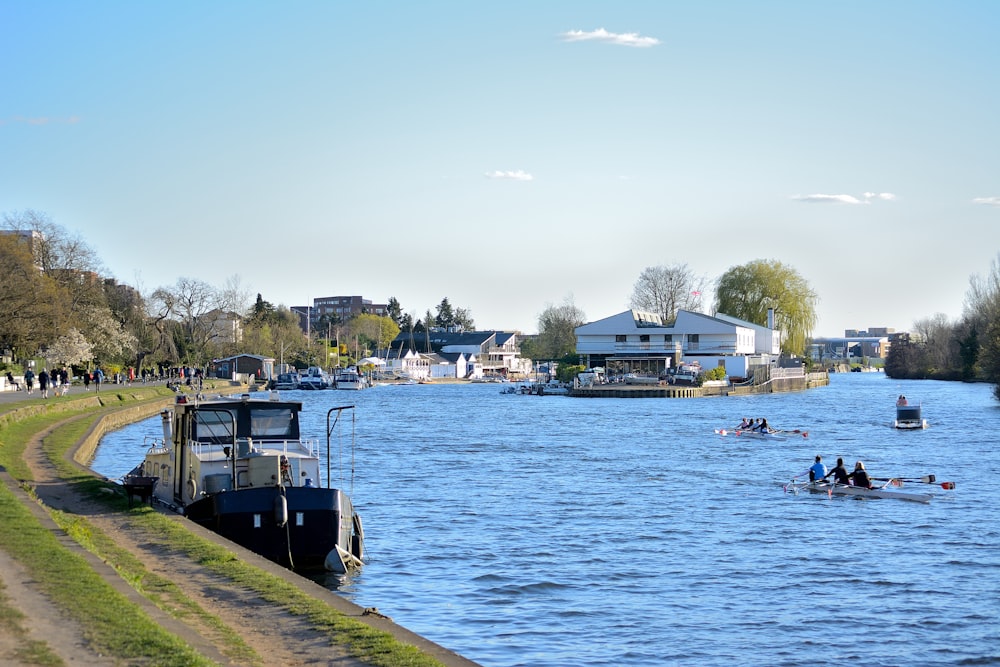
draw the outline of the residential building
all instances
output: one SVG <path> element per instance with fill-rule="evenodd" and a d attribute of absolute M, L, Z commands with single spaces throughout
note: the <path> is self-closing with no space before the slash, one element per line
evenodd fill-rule
<path fill-rule="evenodd" d="M 360 314 L 372 314 L 380 316 L 388 316 L 388 304 L 375 304 L 370 299 L 366 299 L 361 296 L 331 296 L 314 299 L 312 306 L 294 306 L 289 309 L 299 315 L 300 325 L 304 331 L 317 331 L 322 317 L 327 316 L 335 321 L 343 321 Z"/>
<path fill-rule="evenodd" d="M 463 353 L 469 361 L 474 358 L 484 375 L 508 375 L 514 373 L 528 373 L 531 369 L 531 361 L 520 358 L 517 334 L 503 331 L 475 331 L 467 332 L 435 327 L 431 327 L 429 331 L 415 333 L 401 332 L 392 342 L 390 347 L 394 350 L 405 349 L 424 354 L 435 353 L 442 355 Z"/>
<path fill-rule="evenodd" d="M 198 318 L 199 325 L 206 333 L 206 339 L 221 343 L 240 343 L 243 339 L 243 325 L 242 318 L 236 313 L 224 311 L 220 309 L 215 309 Z"/>
<path fill-rule="evenodd" d="M 705 370 L 718 366 L 724 367 L 728 376 L 735 378 L 751 377 L 753 366 L 776 365 L 779 357 L 782 333 L 774 328 L 773 312 L 769 313 L 768 326 L 762 326 L 726 315 L 712 316 L 680 309 L 672 326 L 664 325 L 659 315 L 633 309 L 576 328 L 577 345 L 575 349 L 589 368 L 603 367 L 608 376 L 631 373 L 654 376 L 662 374 L 669 369 L 696 362 Z"/>

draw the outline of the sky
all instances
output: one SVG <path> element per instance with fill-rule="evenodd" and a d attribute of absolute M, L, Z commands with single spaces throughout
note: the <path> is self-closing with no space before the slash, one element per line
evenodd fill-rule
<path fill-rule="evenodd" d="M 845 329 L 891 328 L 902 332 L 930 316 L 960 317 L 971 277 L 989 275 L 1000 247 L 1000 2 L 586 2 L 71 2 L 0 0 L 0 214 L 33 210 L 86 240 L 112 276 L 145 292 L 191 277 L 221 288 L 236 277 L 249 294 L 292 307 L 326 296 L 358 295 L 380 304 L 392 297 L 419 319 L 443 300 L 469 310 L 477 328 L 534 332 L 544 309 L 572 302 L 590 322 L 624 311 L 643 268 L 685 265 L 710 286 L 729 268 L 762 258 L 795 268 L 818 296 L 816 336 L 842 336 Z"/>

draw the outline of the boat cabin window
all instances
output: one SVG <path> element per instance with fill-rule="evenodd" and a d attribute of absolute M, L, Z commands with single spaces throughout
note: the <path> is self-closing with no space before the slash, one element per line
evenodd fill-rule
<path fill-rule="evenodd" d="M 298 426 L 293 408 L 281 406 L 270 406 L 252 409 L 248 411 L 235 405 L 233 410 L 223 409 L 200 409 L 193 421 L 193 437 L 200 442 L 231 443 L 233 439 L 234 418 L 238 438 L 245 438 L 280 440 L 295 440 L 299 438 Z"/>
<path fill-rule="evenodd" d="M 254 438 L 282 439 L 296 439 L 298 435 L 294 428 L 295 424 L 293 412 L 290 408 L 270 408 L 253 410 L 251 414 L 251 432 Z"/>
<path fill-rule="evenodd" d="M 915 420 L 919 421 L 921 418 L 921 411 L 919 406 L 906 407 L 897 407 L 897 419 L 902 420 Z"/>
<path fill-rule="evenodd" d="M 233 434 L 234 422 L 232 413 L 226 410 L 206 410 L 198 412 L 194 421 L 194 429 L 193 438 L 201 442 L 212 441 L 220 442 L 233 440 Z"/>

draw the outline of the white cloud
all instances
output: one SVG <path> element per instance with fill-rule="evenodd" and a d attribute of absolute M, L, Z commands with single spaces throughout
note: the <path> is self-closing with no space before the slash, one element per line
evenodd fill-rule
<path fill-rule="evenodd" d="M 973 203 L 978 204 L 1000 207 L 1000 197 L 993 196 L 995 197 L 982 197 L 972 199 Z"/>
<path fill-rule="evenodd" d="M 562 39 L 569 42 L 584 41 L 599 41 L 619 45 L 640 48 L 646 48 L 660 44 L 660 40 L 652 37 L 644 37 L 636 33 L 612 33 L 602 28 L 589 32 L 574 30 L 562 33 Z"/>
<path fill-rule="evenodd" d="M 521 170 L 513 171 L 503 171 L 497 170 L 492 172 L 488 172 L 484 175 L 490 179 L 505 180 L 532 181 L 534 177 L 532 175 Z"/>
<path fill-rule="evenodd" d="M 860 199 L 852 195 L 846 194 L 820 194 L 798 195 L 790 197 L 794 200 L 806 203 L 835 204 L 844 204 L 855 205 L 868 204 L 872 199 L 890 201 L 895 199 L 895 195 L 891 193 L 879 193 L 865 192 Z"/>

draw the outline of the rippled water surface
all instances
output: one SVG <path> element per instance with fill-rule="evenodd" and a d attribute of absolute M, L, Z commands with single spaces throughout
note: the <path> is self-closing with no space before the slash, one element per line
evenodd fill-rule
<path fill-rule="evenodd" d="M 987 385 L 891 380 L 880 374 L 832 375 L 830 386 L 794 394 L 696 399 L 587 399 L 500 395 L 498 385 L 384 386 L 360 392 L 287 392 L 306 404 L 303 422 L 310 436 L 323 437 L 327 409 L 337 404 L 356 403 L 358 448 L 352 497 L 365 522 L 368 565 L 339 591 L 357 604 L 376 607 L 404 626 L 485 666 L 652 665 L 796 665 L 857 660 L 867 666 L 989 664 L 1000 661 L 1000 506 L 993 480 L 1000 476 L 1000 408 Z M 934 492 L 931 504 L 785 494 L 781 485 L 809 466 L 817 453 L 827 461 L 863 459 L 873 477 L 935 475 L 958 489 L 909 483 L 905 489 Z M 93 467 L 104 475 L 120 476 L 141 459 L 143 434 L 158 434 L 158 418 L 107 436 Z M 809 431 L 776 443 L 716 434 L 715 429 L 732 428 L 742 416 L 767 418 L 774 427 Z M 895 397 L 901 393 L 922 404 L 931 428 L 916 433 L 892 430 Z"/>

